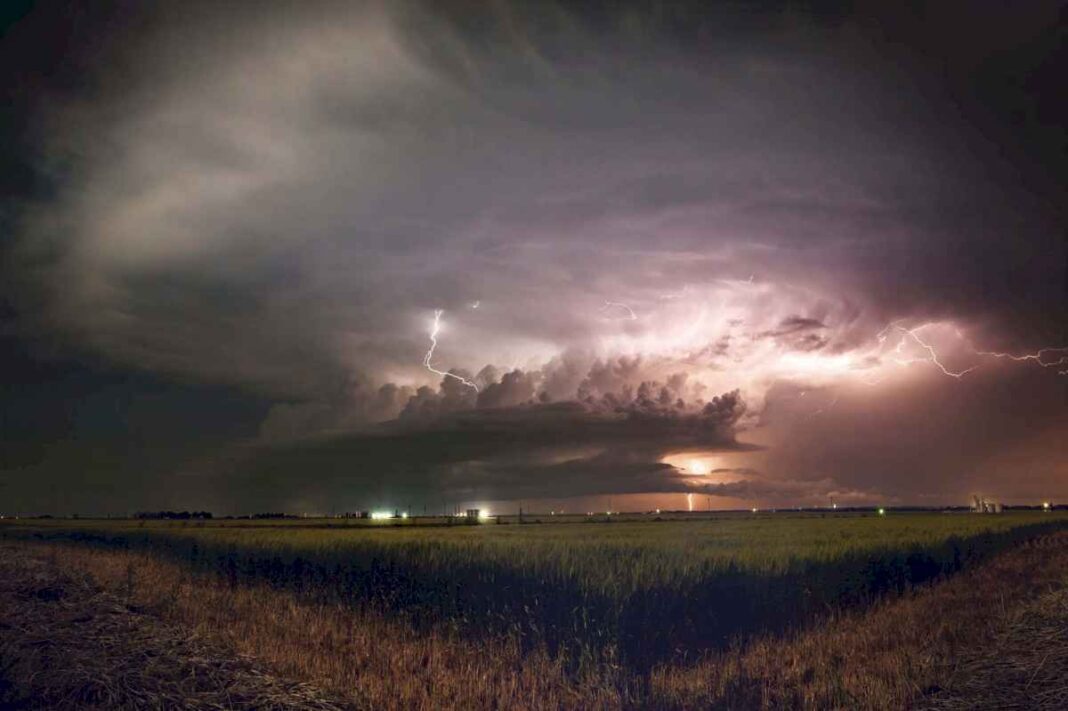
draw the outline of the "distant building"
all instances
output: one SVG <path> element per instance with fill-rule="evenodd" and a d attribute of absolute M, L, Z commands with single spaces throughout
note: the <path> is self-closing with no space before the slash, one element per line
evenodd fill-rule
<path fill-rule="evenodd" d="M 477 521 L 480 517 L 480 509 L 466 509 L 466 519 L 471 520 Z"/>
<path fill-rule="evenodd" d="M 1003 510 L 1003 504 L 998 501 L 992 501 L 979 496 L 973 496 L 972 511 L 978 513 L 991 513 L 1000 514 Z"/>

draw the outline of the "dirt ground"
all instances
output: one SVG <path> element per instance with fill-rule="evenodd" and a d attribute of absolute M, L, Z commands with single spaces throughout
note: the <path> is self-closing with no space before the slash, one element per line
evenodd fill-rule
<path fill-rule="evenodd" d="M 200 637 L 129 606 L 118 597 L 100 589 L 86 576 L 61 572 L 54 561 L 18 546 L 0 546 L 0 709 L 305 709 L 329 711 L 351 707 L 335 702 L 313 686 L 277 678 L 217 642 Z"/>
<path fill-rule="evenodd" d="M 921 707 L 929 711 L 1000 710 L 1016 709 L 1060 711 L 1068 708 L 1068 588 L 1048 591 L 1035 601 L 1011 612 L 1008 623 L 998 628 L 993 642 L 984 648 L 961 655 L 960 663 L 946 689 L 927 697 Z"/>

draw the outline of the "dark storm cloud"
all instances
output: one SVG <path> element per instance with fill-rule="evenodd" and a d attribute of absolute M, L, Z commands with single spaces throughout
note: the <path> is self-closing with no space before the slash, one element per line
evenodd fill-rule
<path fill-rule="evenodd" d="M 247 445 L 229 453 L 231 458 L 216 462 L 213 485 L 222 487 L 229 507 L 239 507 L 249 491 L 258 491 L 257 502 L 265 506 L 301 501 L 306 506 L 324 508 L 335 495 L 351 507 L 388 495 L 391 501 L 496 500 L 540 496 L 565 497 L 607 493 L 674 492 L 717 493 L 717 486 L 696 481 L 661 461 L 668 453 L 687 450 L 750 451 L 754 447 L 737 442 L 733 433 L 746 408 L 737 391 L 696 403 L 650 400 L 642 387 L 635 395 L 605 393 L 585 402 L 537 403 L 478 409 L 447 409 L 451 394 L 444 379 L 436 407 L 425 407 L 429 393 L 416 394 L 397 421 L 295 441 Z"/>
<path fill-rule="evenodd" d="M 503 375 L 498 383 L 491 381 L 478 393 L 477 402 L 479 407 L 497 408 L 514 406 L 534 400 L 536 388 L 536 382 L 531 375 L 518 370 L 514 370 Z"/>
<path fill-rule="evenodd" d="M 323 500 L 352 484 L 341 473 L 363 461 L 360 486 L 459 489 L 477 479 L 480 491 L 532 495 L 539 478 L 521 478 L 534 458 L 548 489 L 596 490 L 669 491 L 684 476 L 660 463 L 713 394 L 743 388 L 751 408 L 736 427 L 774 430 L 763 475 L 746 478 L 749 496 L 771 495 L 777 481 L 800 497 L 842 489 L 908 495 L 957 491 L 977 452 L 1039 450 L 1049 478 L 1053 436 L 1062 425 L 1055 402 L 1066 380 L 1041 367 L 1000 390 L 984 378 L 1018 377 L 1011 363 L 987 363 L 984 377 L 934 381 L 946 417 L 931 418 L 929 437 L 904 427 L 927 409 L 912 380 L 899 392 L 875 388 L 901 442 L 885 467 L 874 428 L 850 445 L 816 406 L 793 411 L 794 431 L 775 416 L 809 390 L 848 402 L 825 374 L 893 363 L 901 354 L 873 350 L 890 321 L 944 320 L 982 349 L 1022 352 L 1068 343 L 1068 252 L 1063 237 L 1063 118 L 1048 97 L 1059 94 L 1057 3 L 1034 3 L 1013 12 L 971 3 L 909 9 L 872 4 L 769 3 L 709 9 L 705 3 L 277 3 L 262 4 L 43 4 L 6 33 L 1 64 L 13 90 L 12 163 L 3 178 L 31 175 L 3 215 L 13 237 L 5 246 L 4 327 L 27 345 L 73 359 L 91 358 L 195 387 L 203 384 L 272 401 L 252 450 L 272 501 L 300 500 L 305 484 Z M 582 412 L 569 446 L 589 448 L 571 464 L 540 459 L 538 416 L 571 417 Z M 662 441 L 595 453 L 604 414 L 622 412 Z M 956 428 L 979 391 L 983 407 L 1034 427 Z M 479 391 L 423 369 L 434 309 L 445 309 L 433 365 L 477 383 Z M 353 459 L 369 441 L 394 443 L 368 460 Z M 367 426 L 396 418 L 384 435 L 368 440 Z M 1041 416 L 1026 413 L 1037 397 Z"/>
<path fill-rule="evenodd" d="M 618 396 L 590 402 L 563 402 L 425 415 L 352 431 L 285 443 L 263 443 L 234 450 L 208 469 L 219 499 L 229 510 L 302 506 L 311 510 L 348 509 L 401 505 L 436 510 L 441 502 L 588 497 L 609 494 L 689 494 L 777 503 L 888 500 L 888 496 L 861 483 L 844 484 L 830 476 L 771 477 L 751 468 L 716 468 L 703 475 L 691 475 L 662 460 L 673 452 L 753 453 L 761 448 L 738 441 L 734 432 L 746 408 L 737 393 L 726 393 L 700 405 L 677 402 L 667 406 L 649 401 L 640 390 L 629 402 Z"/>

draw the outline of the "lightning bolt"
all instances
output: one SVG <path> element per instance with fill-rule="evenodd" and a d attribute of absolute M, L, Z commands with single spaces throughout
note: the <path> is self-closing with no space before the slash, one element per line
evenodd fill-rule
<path fill-rule="evenodd" d="M 441 317 L 443 313 L 443 309 L 438 309 L 434 311 L 434 319 L 432 328 L 429 335 L 431 344 L 424 358 L 424 366 L 431 372 L 441 376 L 455 379 L 478 392 L 479 390 L 476 384 L 454 373 L 441 371 L 433 367 L 431 363 L 434 351 L 437 346 L 437 336 L 441 327 Z"/>
<path fill-rule="evenodd" d="M 628 315 L 621 317 L 623 320 L 637 320 L 637 317 L 633 310 L 627 305 L 621 302 L 605 301 L 604 305 L 601 309 L 602 312 L 606 311 L 612 308 L 618 308 L 626 311 Z"/>
<path fill-rule="evenodd" d="M 917 333 L 931 325 L 930 321 L 910 329 L 899 325 L 900 322 L 896 321 L 891 323 L 878 334 L 877 338 L 880 344 L 885 344 L 891 330 L 896 331 L 902 334 L 893 351 L 899 356 L 903 356 L 903 349 L 910 340 L 922 348 L 927 352 L 928 357 L 896 357 L 892 359 L 897 365 L 906 366 L 920 362 L 932 363 L 942 371 L 945 375 L 959 379 L 976 368 L 976 365 L 962 371 L 955 372 L 948 369 L 941 361 L 937 352 L 931 344 L 925 341 Z"/>
<path fill-rule="evenodd" d="M 972 366 L 961 371 L 951 371 L 942 363 L 934 347 L 920 337 L 917 333 L 932 324 L 925 323 L 911 329 L 907 329 L 893 322 L 883 333 L 888 329 L 893 328 L 902 333 L 902 337 L 893 351 L 900 355 L 907 340 L 910 339 L 928 352 L 929 358 L 894 358 L 895 362 L 904 366 L 917 362 L 930 362 L 940 369 L 945 375 L 959 379 L 971 372 L 978 366 Z M 885 341 L 885 337 L 881 337 L 880 342 Z"/>
<path fill-rule="evenodd" d="M 1043 368 L 1050 368 L 1068 365 L 1068 347 L 1045 347 L 1033 353 L 1021 355 L 1015 355 L 1008 353 L 985 351 L 974 351 L 977 355 L 1010 360 L 1017 362 L 1033 361 Z M 1044 357 L 1047 353 L 1060 355 L 1048 360 Z M 1068 375 L 1068 369 L 1058 371 L 1058 375 Z"/>
<path fill-rule="evenodd" d="M 909 358 L 905 357 L 893 358 L 894 362 L 903 366 L 918 362 L 930 362 L 940 369 L 945 375 L 958 379 L 978 368 L 978 364 L 960 371 L 952 371 L 942 363 L 935 348 L 920 336 L 919 332 L 934 324 L 930 322 L 911 328 L 901 326 L 899 320 L 891 323 L 878 334 L 877 338 L 880 344 L 885 344 L 890 331 L 898 331 L 902 336 L 892 351 L 902 357 L 904 345 L 910 340 L 926 351 L 929 357 Z M 1045 347 L 1035 352 L 1016 355 L 1009 353 L 977 350 L 969 344 L 972 352 L 978 356 L 1011 360 L 1017 362 L 1033 362 L 1044 368 L 1057 368 L 1068 365 L 1068 347 Z M 968 341 L 960 329 L 956 329 L 957 338 Z M 1058 375 L 1068 375 L 1068 369 L 1057 370 Z"/>

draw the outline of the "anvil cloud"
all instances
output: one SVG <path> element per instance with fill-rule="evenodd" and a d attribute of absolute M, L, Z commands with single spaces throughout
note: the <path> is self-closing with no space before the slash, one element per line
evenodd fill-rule
<path fill-rule="evenodd" d="M 209 388 L 198 410 L 224 395 L 253 402 L 235 430 L 210 439 L 184 423 L 159 425 L 169 455 L 140 463 L 151 445 L 111 430 L 89 501 L 140 505 L 151 488 L 170 492 L 150 503 L 226 510 L 527 499 L 694 492 L 754 503 L 853 501 L 953 502 L 975 491 L 1022 501 L 1068 494 L 1066 397 L 1068 350 L 1048 351 L 1040 361 L 1000 358 L 1068 346 L 1063 198 L 1031 145 L 1018 145 L 998 113 L 1014 96 L 986 98 L 983 69 L 998 49 L 985 31 L 997 25 L 1007 61 L 1044 63 L 1044 37 L 1057 15 L 1037 6 L 1009 24 L 981 9 L 973 37 L 926 36 L 921 27 L 952 29 L 953 19 L 770 4 L 743 11 L 682 6 L 654 11 L 639 3 L 599 12 L 570 4 L 274 3 L 242 9 L 205 4 L 149 9 L 121 4 L 67 46 L 76 88 L 28 83 L 28 163 L 49 187 L 14 201 L 7 300 L 13 304 L 12 337 L 36 359 L 57 358 L 146 375 L 177 388 Z M 48 506 L 42 487 L 89 488 L 65 468 L 98 439 L 63 436 L 69 455 L 13 456 L 2 481 L 30 511 Z M 680 452 L 732 454 L 732 477 L 701 479 L 667 462 Z M 424 368 L 435 311 L 443 310 L 433 366 L 472 381 L 477 389 Z M 31 35 L 59 21 L 45 9 L 13 29 Z"/>

